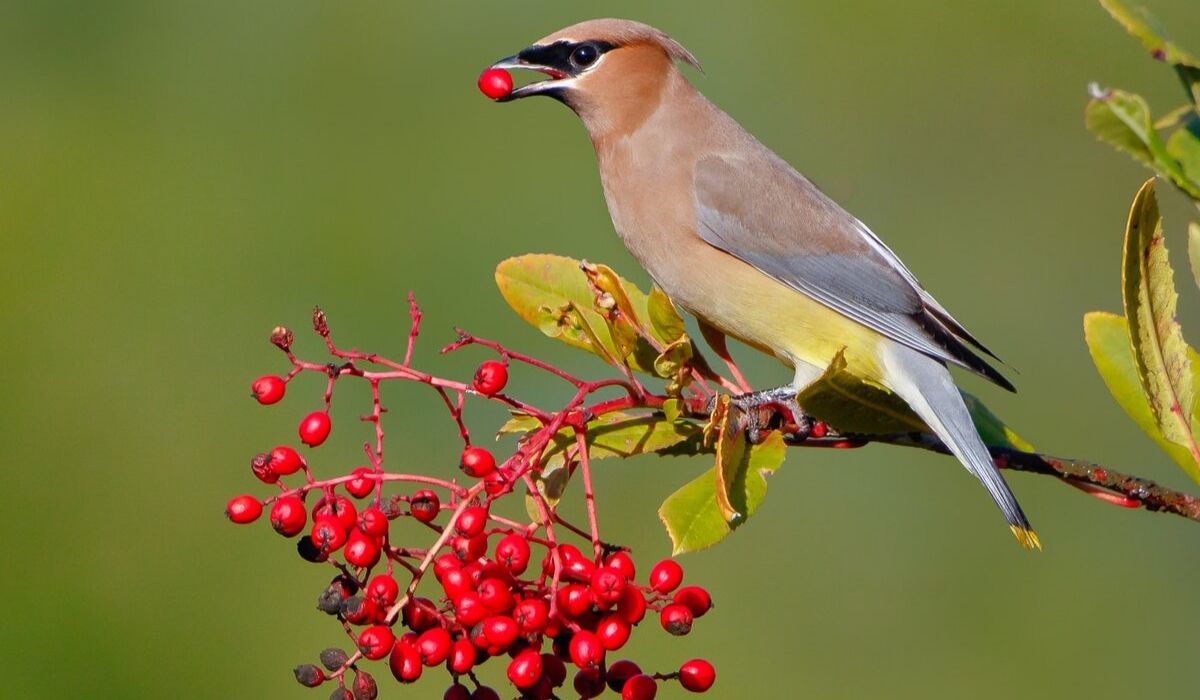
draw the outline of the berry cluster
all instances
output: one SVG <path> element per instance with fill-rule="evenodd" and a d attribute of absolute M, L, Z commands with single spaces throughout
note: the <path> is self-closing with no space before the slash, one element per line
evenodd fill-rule
<path fill-rule="evenodd" d="M 331 433 L 329 409 L 336 380 L 354 376 L 370 382 L 374 410 L 362 420 L 374 425 L 375 441 L 363 446 L 368 463 L 332 478 L 316 479 L 306 459 L 294 448 L 283 444 L 250 460 L 254 477 L 281 490 L 265 500 L 244 494 L 229 501 L 225 514 L 235 523 L 251 523 L 268 510 L 271 526 L 282 536 L 293 538 L 302 559 L 335 568 L 335 575 L 319 596 L 317 608 L 339 621 L 353 648 L 349 653 L 335 646 L 320 653 L 319 663 L 296 666 L 295 678 L 306 687 L 333 685 L 334 700 L 367 700 L 378 696 L 377 684 L 363 662 L 384 660 L 399 683 L 413 683 L 439 666 L 449 673 L 446 700 L 499 700 L 500 694 L 480 681 L 476 671 L 494 658 L 521 698 L 596 697 L 609 688 L 626 700 L 652 700 L 662 681 L 676 681 L 689 692 L 706 692 L 716 679 L 710 663 L 696 658 L 667 673 L 648 673 L 632 660 L 609 658 L 624 647 L 634 629 L 650 614 L 669 635 L 683 636 L 713 607 L 709 593 L 699 586 L 683 586 L 683 569 L 673 560 L 659 561 L 640 582 L 630 550 L 599 539 L 587 450 L 587 420 L 599 410 L 584 403 L 592 393 L 615 382 L 588 383 L 570 378 L 579 392 L 563 410 L 547 413 L 504 394 L 511 360 L 567 375 L 491 343 L 464 334 L 447 351 L 476 343 L 497 351 L 502 359 L 482 363 L 470 384 L 430 376 L 409 366 L 421 315 L 409 298 L 413 322 L 404 362 L 335 348 L 323 312 L 314 311 L 314 327 L 337 362 L 322 365 L 301 360 L 292 353 L 293 333 L 278 327 L 270 337 L 293 364 L 287 376 L 265 376 L 252 383 L 253 396 L 265 406 L 283 400 L 288 382 L 303 370 L 326 374 L 325 408 L 308 414 L 299 422 L 298 440 L 311 448 L 321 445 Z M 432 386 L 442 397 L 464 443 L 459 464 L 460 478 L 385 471 L 380 382 L 406 379 Z M 564 520 L 534 486 L 544 449 L 563 431 L 577 439 L 567 466 L 582 471 L 589 519 L 587 530 Z M 527 434 L 513 455 L 500 462 L 488 450 L 472 445 L 462 416 L 465 396 L 479 396 L 538 419 L 542 427 Z M 497 515 L 491 506 L 520 487 L 534 500 L 539 517 L 526 524 Z M 429 531 L 434 542 L 426 547 L 409 547 L 392 540 L 393 522 L 407 517 Z M 430 597 L 418 596 L 418 586 L 430 571 L 441 590 Z M 620 399 L 599 404 L 620 408 Z M 568 667 L 576 668 L 568 685 Z"/>

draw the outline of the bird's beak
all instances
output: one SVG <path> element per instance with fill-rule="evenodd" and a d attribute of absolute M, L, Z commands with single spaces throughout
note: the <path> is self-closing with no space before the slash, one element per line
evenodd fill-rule
<path fill-rule="evenodd" d="M 571 80 L 571 76 L 556 68 L 528 61 L 519 54 L 501 59 L 492 65 L 492 69 L 512 70 L 517 69 L 537 71 L 550 77 L 531 83 L 515 89 L 506 96 L 499 98 L 497 102 L 506 102 L 525 97 L 542 94 L 558 96 Z"/>

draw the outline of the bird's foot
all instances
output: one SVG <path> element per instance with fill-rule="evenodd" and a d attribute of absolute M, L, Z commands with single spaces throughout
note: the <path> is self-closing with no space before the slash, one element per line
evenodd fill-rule
<path fill-rule="evenodd" d="M 804 413 L 797 401 L 795 388 L 791 384 L 777 388 L 738 395 L 731 397 L 731 404 L 737 407 L 741 413 L 739 428 L 745 430 L 749 441 L 753 444 L 760 444 L 765 437 L 763 433 L 770 430 L 778 430 L 795 439 L 805 439 L 810 433 L 814 424 L 812 419 Z"/>

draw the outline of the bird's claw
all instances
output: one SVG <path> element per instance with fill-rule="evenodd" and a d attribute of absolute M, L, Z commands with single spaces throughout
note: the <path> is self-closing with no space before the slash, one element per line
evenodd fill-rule
<path fill-rule="evenodd" d="M 763 440 L 765 431 L 778 430 L 795 438 L 803 439 L 811 432 L 813 421 L 804 412 L 798 403 L 795 389 L 789 385 L 773 389 L 747 393 L 731 397 L 730 403 L 740 409 L 739 428 L 745 430 L 749 443 L 760 444 Z"/>

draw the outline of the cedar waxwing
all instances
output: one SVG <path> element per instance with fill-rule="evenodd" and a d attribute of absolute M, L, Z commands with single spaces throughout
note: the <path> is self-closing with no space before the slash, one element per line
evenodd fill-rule
<path fill-rule="evenodd" d="M 701 68 L 690 52 L 659 30 L 630 20 L 602 19 L 579 23 L 549 35 L 492 67 L 540 71 L 550 78 L 518 88 L 500 101 L 545 94 L 566 104 L 580 117 L 594 145 L 606 200 L 616 232 L 654 280 L 677 303 L 697 317 L 708 338 L 716 331 L 773 355 L 796 370 L 791 386 L 740 397 L 742 407 L 772 403 L 795 409 L 795 394 L 821 374 L 840 350 L 851 373 L 885 387 L 904 400 L 990 493 L 1022 546 L 1040 549 L 1039 541 L 981 439 L 946 365 L 958 365 L 1012 391 L 1012 385 L 973 350 L 995 357 L 926 292 L 897 256 L 869 229 L 697 91 L 680 72 L 677 61 Z"/>

